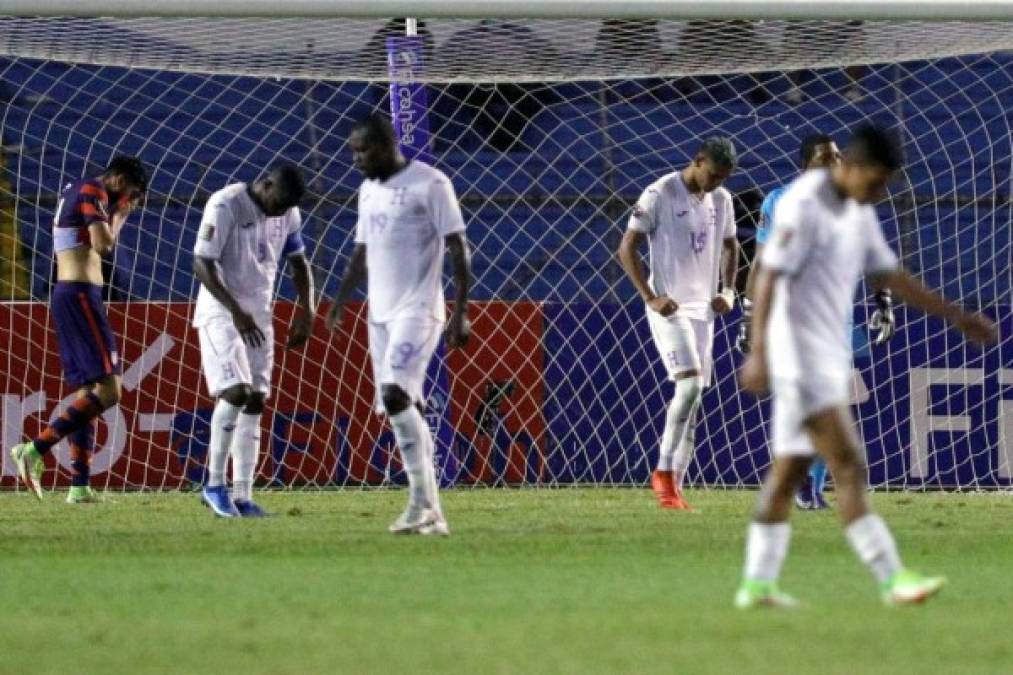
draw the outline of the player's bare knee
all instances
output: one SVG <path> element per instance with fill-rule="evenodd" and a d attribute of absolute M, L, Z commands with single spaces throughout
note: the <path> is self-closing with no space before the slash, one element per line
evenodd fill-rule
<path fill-rule="evenodd" d="M 396 415 L 409 408 L 412 402 L 410 396 L 398 384 L 383 384 L 381 387 L 381 397 L 385 410 L 388 415 Z"/>
<path fill-rule="evenodd" d="M 219 395 L 219 397 L 234 406 L 241 407 L 245 406 L 251 394 L 251 389 L 249 385 L 245 384 L 236 384 L 222 391 Z"/>
<path fill-rule="evenodd" d="M 265 408 L 266 395 L 262 392 L 254 391 L 248 396 L 243 413 L 251 415 L 261 414 Z"/>

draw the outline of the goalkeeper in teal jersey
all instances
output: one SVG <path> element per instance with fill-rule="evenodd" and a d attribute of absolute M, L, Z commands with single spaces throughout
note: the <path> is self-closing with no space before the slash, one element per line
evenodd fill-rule
<path fill-rule="evenodd" d="M 815 134 L 804 137 L 800 150 L 800 162 L 804 172 L 811 169 L 833 167 L 841 161 L 841 153 L 832 138 L 824 134 Z M 817 456 L 810 469 L 808 480 L 802 484 L 796 496 L 796 504 L 802 510 L 819 510 L 829 508 L 823 496 L 827 472 L 826 463 Z M 870 320 L 870 327 L 880 331 L 873 344 L 882 345 L 896 332 L 891 293 L 887 288 L 876 293 L 877 309 Z M 760 223 L 756 231 L 756 251 L 752 260 L 759 261 L 764 246 L 770 238 L 775 206 L 788 187 L 782 186 L 771 191 L 762 202 Z M 754 263 L 750 269 L 743 306 L 743 315 L 737 340 L 737 347 L 744 354 L 749 352 L 751 333 L 751 300 L 758 263 Z"/>

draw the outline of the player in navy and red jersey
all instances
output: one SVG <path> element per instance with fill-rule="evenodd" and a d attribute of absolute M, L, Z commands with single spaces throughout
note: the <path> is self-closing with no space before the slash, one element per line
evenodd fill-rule
<path fill-rule="evenodd" d="M 101 176 L 68 183 L 62 190 L 54 220 L 54 254 L 57 265 L 57 281 L 51 294 L 50 313 L 58 338 L 61 363 L 67 382 L 78 389 L 78 398 L 33 441 L 16 446 L 10 451 L 20 478 L 41 500 L 41 478 L 45 456 L 62 438 L 68 438 L 71 450 L 73 478 L 68 503 L 90 502 L 97 500 L 88 483 L 96 418 L 119 401 L 121 364 L 101 296 L 103 284 L 101 256 L 112 251 L 128 215 L 144 194 L 147 184 L 146 171 L 137 157 L 117 156 Z"/>

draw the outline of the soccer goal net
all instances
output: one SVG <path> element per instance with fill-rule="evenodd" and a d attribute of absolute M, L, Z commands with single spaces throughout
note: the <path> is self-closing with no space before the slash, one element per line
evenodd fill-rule
<path fill-rule="evenodd" d="M 855 313 L 855 409 L 866 444 L 871 483 L 881 487 L 989 487 L 1009 485 L 1013 464 L 1013 346 L 1005 347 L 1010 331 L 1013 24 L 999 21 L 680 19 L 405 19 L 329 17 L 0 17 L 0 416 L 4 449 L 33 434 L 75 394 L 63 382 L 47 301 L 54 278 L 52 223 L 61 185 L 100 172 L 114 154 L 138 154 L 152 173 L 149 192 L 105 266 L 110 317 L 124 363 L 122 403 L 103 415 L 92 472 L 99 487 L 170 489 L 202 481 L 210 413 L 191 316 L 198 286 L 190 266 L 205 199 L 229 183 L 253 180 L 276 160 L 291 160 L 306 170 L 312 192 L 304 207 L 304 231 L 318 288 L 331 297 L 352 247 L 357 175 L 346 142 L 351 123 L 377 110 L 395 114 L 405 151 L 430 161 L 450 176 L 460 198 L 473 248 L 472 343 L 462 351 L 441 351 L 430 371 L 428 418 L 436 434 L 438 469 L 445 485 L 642 485 L 653 466 L 670 389 L 639 302 L 615 255 L 634 200 L 651 181 L 686 164 L 705 136 L 732 137 L 742 161 L 726 185 L 734 195 L 739 238 L 749 261 L 762 195 L 795 178 L 801 137 L 819 131 L 842 143 L 854 125 L 871 120 L 899 130 L 907 168 L 878 208 L 889 241 L 915 273 L 953 299 L 997 318 L 1004 342 L 984 352 L 969 348 L 939 322 L 898 307 L 899 331 L 886 346 L 871 346 L 867 324 L 871 299 L 859 292 Z M 362 296 L 343 330 L 329 336 L 320 320 L 305 351 L 277 350 L 262 451 L 261 480 L 280 486 L 360 486 L 404 482 L 392 436 L 375 413 Z M 715 324 L 714 383 L 704 396 L 688 483 L 712 486 L 755 485 L 767 464 L 767 404 L 741 392 L 736 382 L 738 309 Z M 282 344 L 295 293 L 285 273 L 277 289 L 276 331 Z M 1 485 L 13 486 L 13 468 L 5 452 Z M 47 485 L 66 484 L 66 469 L 47 473 Z M 69 467 L 68 450 L 56 448 L 57 463 Z"/>

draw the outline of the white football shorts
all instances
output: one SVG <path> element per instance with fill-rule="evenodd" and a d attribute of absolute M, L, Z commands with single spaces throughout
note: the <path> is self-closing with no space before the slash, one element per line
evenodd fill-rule
<path fill-rule="evenodd" d="M 666 318 L 651 309 L 647 309 L 647 316 L 653 339 L 666 368 L 669 379 L 674 380 L 681 374 L 691 370 L 697 370 L 703 378 L 705 388 L 711 384 L 712 374 L 712 357 L 714 329 L 712 321 L 693 319 L 678 315 L 678 311 Z"/>
<path fill-rule="evenodd" d="M 269 316 L 259 325 L 265 336 L 265 341 L 260 347 L 254 348 L 245 344 L 231 317 L 213 317 L 198 329 L 203 371 L 211 396 L 216 397 L 223 391 L 237 384 L 249 384 L 254 391 L 269 395 L 274 352 L 274 340 L 273 327 Z"/>
<path fill-rule="evenodd" d="M 378 413 L 385 413 L 380 390 L 384 384 L 396 384 L 408 394 L 413 402 L 424 404 L 424 387 L 427 368 L 438 345 L 444 327 L 443 323 L 429 318 L 411 318 L 393 319 L 385 323 L 368 322 L 369 346 L 373 369 L 375 388 L 375 408 Z"/>
<path fill-rule="evenodd" d="M 837 382 L 827 379 L 822 381 L 802 382 L 784 379 L 772 379 L 773 406 L 771 431 L 773 456 L 792 456 L 807 457 L 815 455 L 815 450 L 804 424 L 807 419 L 818 412 L 848 404 L 850 396 L 851 380 Z"/>

